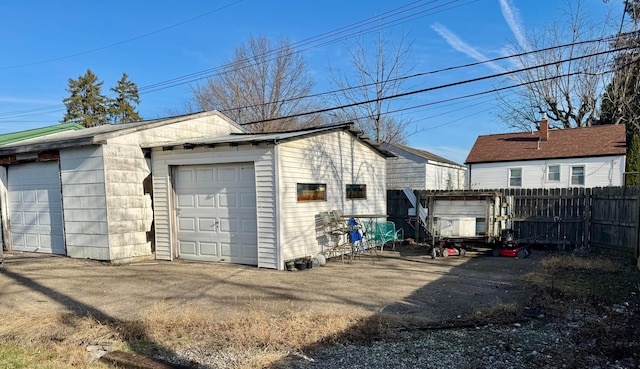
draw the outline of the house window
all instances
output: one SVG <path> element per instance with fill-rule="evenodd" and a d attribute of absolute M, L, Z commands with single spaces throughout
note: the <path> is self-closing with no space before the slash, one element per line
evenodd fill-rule
<path fill-rule="evenodd" d="M 522 168 L 510 168 L 509 171 L 509 187 L 521 187 L 522 185 Z"/>
<path fill-rule="evenodd" d="M 315 184 L 297 183 L 297 201 L 326 201 L 326 184 Z"/>
<path fill-rule="evenodd" d="M 580 186 L 584 185 L 585 183 L 585 171 L 584 166 L 575 166 L 571 167 L 571 185 Z"/>
<path fill-rule="evenodd" d="M 346 187 L 346 198 L 349 199 L 366 199 L 366 185 L 362 184 L 347 184 Z"/>
<path fill-rule="evenodd" d="M 560 181 L 560 166 L 558 165 L 551 165 L 553 166 L 548 166 L 547 173 L 547 180 L 550 181 L 556 182 Z"/>

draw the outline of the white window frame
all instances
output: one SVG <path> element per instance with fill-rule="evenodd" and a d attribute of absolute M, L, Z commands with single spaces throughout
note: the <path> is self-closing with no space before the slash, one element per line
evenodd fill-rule
<path fill-rule="evenodd" d="M 571 186 L 585 186 L 586 178 L 586 173 L 585 166 L 583 165 L 578 165 L 576 166 L 571 166 L 570 185 Z M 581 176 L 577 176 L 574 174 L 574 170 L 579 168 L 582 170 Z M 574 177 L 577 178 L 581 178 L 581 183 L 574 183 Z"/>
<path fill-rule="evenodd" d="M 509 188 L 515 187 L 519 188 L 522 187 L 522 181 L 523 171 L 521 167 L 517 168 L 509 168 L 508 171 L 508 178 L 509 176 L 508 182 Z M 519 180 L 519 184 L 517 185 L 512 184 L 512 179 L 515 179 L 519 177 L 513 177 L 511 172 L 515 170 L 519 170 L 520 172 Z"/>
<path fill-rule="evenodd" d="M 560 165 L 549 165 L 547 168 L 547 182 L 560 182 L 561 178 L 561 170 Z M 551 168 L 557 168 L 557 179 L 552 179 L 551 176 Z M 556 172 L 552 173 L 555 174 L 556 174 Z"/>

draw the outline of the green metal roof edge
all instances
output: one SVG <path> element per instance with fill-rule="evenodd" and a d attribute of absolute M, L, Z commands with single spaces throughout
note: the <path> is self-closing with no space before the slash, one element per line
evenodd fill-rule
<path fill-rule="evenodd" d="M 71 130 L 80 130 L 86 128 L 80 124 L 74 123 L 65 123 L 56 125 L 15 132 L 0 135 L 0 146 L 3 145 L 15 142 L 43 136 L 55 133 Z"/>

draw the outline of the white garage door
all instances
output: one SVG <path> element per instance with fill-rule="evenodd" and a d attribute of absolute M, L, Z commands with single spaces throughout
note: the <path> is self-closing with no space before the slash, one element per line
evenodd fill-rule
<path fill-rule="evenodd" d="M 11 237 L 13 250 L 60 254 L 65 254 L 62 215 L 61 190 L 58 161 L 14 165 L 8 166 L 8 183 L 10 222 Z"/>
<path fill-rule="evenodd" d="M 252 163 L 234 163 L 230 164 L 187 166 L 182 166 L 175 169 L 175 179 L 178 253 L 180 258 L 207 261 L 219 261 L 251 265 L 258 265 L 257 240 L 257 227 L 255 181 L 254 167 Z"/>

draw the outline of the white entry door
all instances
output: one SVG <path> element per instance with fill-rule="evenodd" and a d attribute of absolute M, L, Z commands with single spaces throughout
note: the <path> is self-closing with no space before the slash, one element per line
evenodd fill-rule
<path fill-rule="evenodd" d="M 7 168 L 11 241 L 13 250 L 46 253 L 65 254 L 62 213 L 61 188 L 58 161 L 11 165 Z"/>
<path fill-rule="evenodd" d="M 176 200 L 175 206 L 178 249 L 178 257 L 191 260 L 218 261 L 251 265 L 258 265 L 255 177 L 253 163 L 235 163 L 231 164 L 176 166 L 174 173 Z"/>

